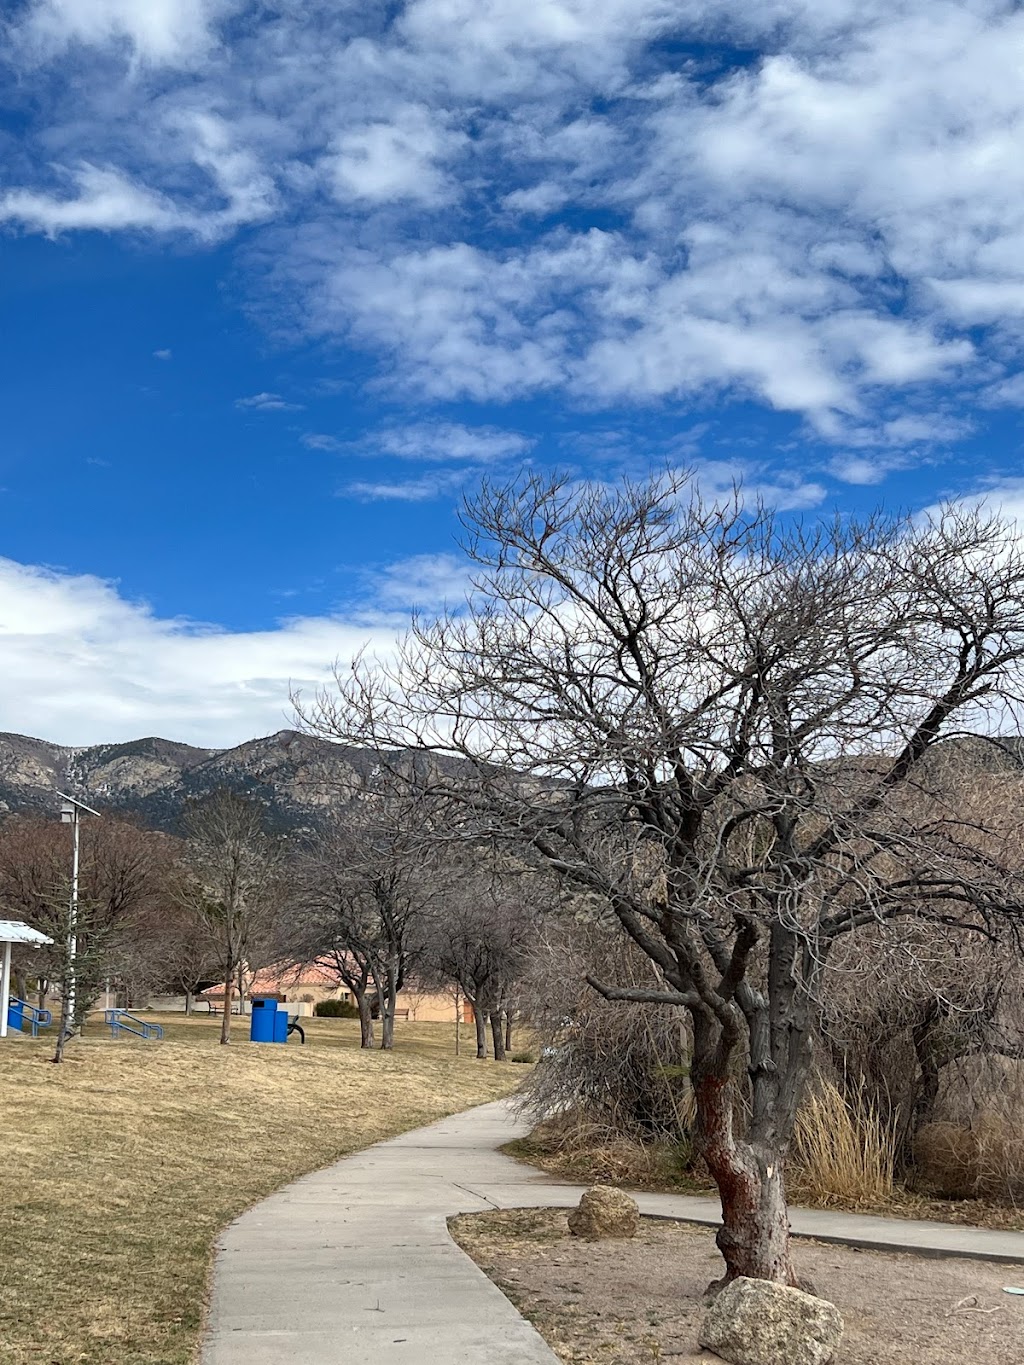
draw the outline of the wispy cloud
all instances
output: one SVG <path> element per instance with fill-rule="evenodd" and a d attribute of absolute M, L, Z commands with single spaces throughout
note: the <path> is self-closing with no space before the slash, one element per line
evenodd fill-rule
<path fill-rule="evenodd" d="M 380 501 L 424 502 L 435 499 L 457 490 L 465 484 L 470 472 L 445 472 L 437 471 L 411 480 L 357 480 L 346 485 L 339 491 L 339 495 L 366 502 Z"/>
<path fill-rule="evenodd" d="M 330 452 L 337 452 L 346 449 L 345 443 L 330 435 L 321 433 L 305 433 L 300 438 L 301 443 L 309 449 Z"/>
<path fill-rule="evenodd" d="M 328 434 L 308 433 L 299 438 L 307 448 L 369 457 L 385 456 L 425 462 L 472 462 L 482 464 L 525 457 L 537 442 L 534 437 L 488 425 L 473 427 L 465 424 L 435 420 L 401 425 L 389 425 L 367 433 L 355 440 L 342 440 Z"/>
<path fill-rule="evenodd" d="M 311 0 L 256 13 L 237 0 L 28 0 L 5 28 L 10 98 L 27 121 L 24 154 L 7 168 L 0 219 L 30 232 L 123 231 L 217 241 L 248 228 L 241 269 L 254 315 L 307 337 L 368 352 L 392 395 L 487 404 L 546 394 L 580 406 L 747 401 L 803 416 L 825 440 L 850 450 L 852 432 L 875 433 L 936 397 L 971 409 L 984 385 L 991 402 L 1012 402 L 1024 358 L 1024 157 L 1024 95 L 1018 74 L 1024 11 L 1001 0 L 968 3 L 776 0 L 742 8 L 716 0 L 533 0 L 409 0 L 392 11 Z M 61 95 L 49 66 L 74 50 L 75 86 Z M 713 40 L 717 67 L 679 56 Z"/>
<path fill-rule="evenodd" d="M 827 489 L 820 481 L 809 479 L 795 471 L 770 469 L 765 462 L 737 460 L 726 461 L 699 461 L 694 466 L 695 475 L 702 492 L 709 498 L 731 494 L 737 487 L 749 501 L 760 500 L 780 510 L 804 510 L 814 508 L 823 502 L 827 495 Z"/>
<path fill-rule="evenodd" d="M 164 348 L 153 351 L 154 358 L 163 361 L 168 361 L 172 359 L 172 352 L 170 348 Z"/>
<path fill-rule="evenodd" d="M 444 604 L 455 604 L 463 600 L 470 590 L 472 567 L 467 560 L 451 554 L 440 553 L 415 555 L 366 573 L 365 580 L 371 592 L 371 600 L 383 607 L 440 609 Z"/>
<path fill-rule="evenodd" d="M 304 405 L 288 401 L 278 394 L 269 392 L 262 392 L 251 396 L 235 399 L 235 408 L 264 412 L 271 411 L 297 411 L 302 410 Z"/>

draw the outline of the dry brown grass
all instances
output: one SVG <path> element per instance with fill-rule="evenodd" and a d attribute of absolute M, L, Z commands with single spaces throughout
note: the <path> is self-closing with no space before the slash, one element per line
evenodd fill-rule
<path fill-rule="evenodd" d="M 1024 1202 L 1024 1140 L 1017 1125 L 998 1115 L 982 1112 L 968 1128 L 945 1122 L 930 1123 L 922 1127 L 915 1139 L 914 1154 L 918 1182 L 922 1189 L 948 1198 L 963 1199 L 981 1197 L 1016 1206 Z"/>
<path fill-rule="evenodd" d="M 507 1093 L 522 1079 L 522 1069 L 453 1057 L 451 1030 L 443 1025 L 399 1025 L 395 1054 L 359 1052 L 356 1027 L 348 1021 L 314 1020 L 307 1047 L 252 1047 L 240 1037 L 229 1049 L 217 1046 L 215 1020 L 172 1023 L 164 1044 L 104 1040 L 100 1029 L 70 1048 L 63 1067 L 49 1064 L 50 1044 L 18 1039 L 0 1047 L 0 1138 L 4 1173 L 0 1187 L 0 1360 L 6 1365 L 181 1365 L 192 1360 L 200 1332 L 212 1245 L 219 1228 L 245 1208 L 287 1181 L 374 1141 Z"/>
<path fill-rule="evenodd" d="M 862 1094 L 849 1103 L 833 1081 L 817 1077 L 799 1110 L 788 1172 L 791 1197 L 808 1201 L 819 1207 L 839 1206 L 844 1208 L 879 1207 L 892 1199 L 898 1146 L 895 1124 L 887 1123 Z"/>
<path fill-rule="evenodd" d="M 626 1186 L 634 1188 L 682 1192 L 709 1188 L 707 1177 L 691 1170 L 689 1148 L 664 1141 L 643 1142 L 618 1132 L 610 1125 L 593 1121 L 575 1110 L 542 1121 L 526 1137 L 509 1142 L 501 1149 L 507 1154 L 574 1183 Z"/>
<path fill-rule="evenodd" d="M 823 1121 L 816 1136 L 806 1135 L 805 1158 L 813 1161 L 810 1173 L 797 1157 L 790 1161 L 787 1177 L 792 1204 L 1011 1230 L 1024 1230 L 1024 1208 L 1002 1196 L 999 1200 L 991 1194 L 956 1200 L 932 1197 L 892 1180 L 887 1132 L 879 1129 L 867 1145 L 867 1156 L 857 1150 L 859 1127 L 838 1117 L 840 1166 L 832 1173 L 828 1126 Z M 504 1145 L 508 1155 L 576 1184 L 610 1183 L 625 1188 L 671 1193 L 714 1193 L 714 1186 L 700 1162 L 694 1163 L 686 1146 L 662 1141 L 639 1142 L 570 1112 L 537 1125 L 528 1136 Z M 826 1119 L 828 1106 L 819 1107 L 819 1119 Z M 987 1149 L 994 1169 L 994 1144 Z"/>

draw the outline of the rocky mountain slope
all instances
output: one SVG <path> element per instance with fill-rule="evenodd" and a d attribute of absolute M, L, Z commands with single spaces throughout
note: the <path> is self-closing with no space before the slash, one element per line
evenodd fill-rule
<path fill-rule="evenodd" d="M 155 737 L 118 744 L 74 748 L 0 731 L 0 812 L 57 814 L 61 790 L 101 810 L 125 814 L 147 826 L 177 833 L 186 803 L 225 788 L 265 804 L 271 826 L 283 830 L 312 827 L 329 811 L 347 804 L 354 788 L 369 777 L 378 759 L 372 751 L 333 744 L 288 730 L 225 750 L 203 749 Z M 952 763 L 958 777 L 977 771 L 1019 773 L 1024 767 L 1024 739 L 1011 738 L 996 744 L 965 736 L 947 741 L 933 750 L 929 763 Z M 460 766 L 456 760 L 439 760 L 443 766 L 457 772 Z"/>
<path fill-rule="evenodd" d="M 10 733 L 0 733 L 0 812 L 56 813 L 61 790 L 101 810 L 128 814 L 148 826 L 176 832 L 185 803 L 225 787 L 266 804 L 272 824 L 284 829 L 312 825 L 330 806 L 345 803 L 345 789 L 370 772 L 376 759 L 370 751 L 335 745 L 288 730 L 226 750 L 202 749 L 158 738 L 146 738 L 122 744 L 71 747 Z"/>

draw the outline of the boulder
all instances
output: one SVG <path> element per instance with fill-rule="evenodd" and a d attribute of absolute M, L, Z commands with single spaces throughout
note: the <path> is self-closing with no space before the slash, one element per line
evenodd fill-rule
<path fill-rule="evenodd" d="M 699 1343 L 734 1365 L 829 1365 L 836 1357 L 843 1332 L 843 1319 L 833 1304 L 805 1292 L 762 1280 L 740 1277 L 725 1286 L 707 1311 L 699 1335 Z"/>
<path fill-rule="evenodd" d="M 588 1190 L 581 1198 L 578 1206 L 568 1216 L 569 1231 L 575 1236 L 588 1240 L 598 1240 L 608 1238 L 630 1238 L 636 1235 L 639 1227 L 639 1210 L 634 1200 L 621 1191 L 609 1186 L 595 1186 Z"/>

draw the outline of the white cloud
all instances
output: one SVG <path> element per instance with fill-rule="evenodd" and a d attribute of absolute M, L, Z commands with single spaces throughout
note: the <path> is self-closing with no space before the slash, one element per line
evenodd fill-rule
<path fill-rule="evenodd" d="M 190 218 L 164 196 L 136 183 L 117 169 L 82 163 L 67 174 L 75 190 L 69 197 L 31 190 L 10 190 L 0 196 L 0 221 L 16 222 L 28 229 L 54 236 L 65 230 L 92 230 L 111 231 L 134 230 L 169 231 L 181 230 L 189 225 Z"/>
<path fill-rule="evenodd" d="M 13 90 L 30 119 L 26 158 L 9 169 L 0 215 L 30 231 L 133 230 L 217 241 L 243 225 L 262 224 L 245 256 L 254 312 L 313 336 L 372 352 L 394 392 L 485 403 L 555 391 L 582 405 L 735 397 L 803 414 L 827 437 L 879 430 L 941 387 L 964 403 L 1024 360 L 1024 94 L 1020 81 L 1024 11 L 1001 0 L 820 0 L 768 0 L 756 7 L 706 0 L 411 0 L 396 8 L 291 0 L 227 27 L 236 0 L 35 0 L 15 27 Z M 80 49 L 73 96 L 61 97 L 38 65 L 73 43 Z"/>
<path fill-rule="evenodd" d="M 453 196 L 454 188 L 442 168 L 444 162 L 451 159 L 465 140 L 465 135 L 439 127 L 432 112 L 423 105 L 411 105 L 396 109 L 390 121 L 366 123 L 348 130 L 338 137 L 332 154 L 324 164 L 339 199 L 385 203 L 404 200 L 430 205 L 439 204 Z"/>
<path fill-rule="evenodd" d="M 172 352 L 170 348 L 161 348 L 153 352 L 154 359 L 155 358 L 162 361 L 168 361 L 172 359 Z"/>
<path fill-rule="evenodd" d="M 419 554 L 395 563 L 366 577 L 375 601 L 386 607 L 439 609 L 444 603 L 459 604 L 470 590 L 472 567 L 468 561 L 450 554 Z"/>
<path fill-rule="evenodd" d="M 899 463 L 883 457 L 866 455 L 838 454 L 828 462 L 829 472 L 842 482 L 862 486 L 874 485 L 883 481 L 893 468 L 899 467 Z"/>
<path fill-rule="evenodd" d="M 798 472 L 782 470 L 770 471 L 763 462 L 738 460 L 722 461 L 698 460 L 694 466 L 696 478 L 703 495 L 713 500 L 716 496 L 730 495 L 738 486 L 747 502 L 759 500 L 779 510 L 806 510 L 817 506 L 826 498 L 827 490 L 821 483 L 806 478 Z"/>
<path fill-rule="evenodd" d="M 303 406 L 286 400 L 279 394 L 268 392 L 261 392 L 254 395 L 235 399 L 235 407 L 240 409 L 260 411 L 297 411 L 302 410 Z"/>
<path fill-rule="evenodd" d="M 230 128 L 217 116 L 191 110 L 175 111 L 162 131 L 169 140 L 180 147 L 194 185 L 191 194 L 172 195 L 142 183 L 117 167 L 96 165 L 85 159 L 73 167 L 54 165 L 49 178 L 71 186 L 71 194 L 49 189 L 12 189 L 0 194 L 0 222 L 8 221 L 52 237 L 66 231 L 94 230 L 186 234 L 209 243 L 248 223 L 257 222 L 272 215 L 276 195 L 272 179 L 261 169 L 252 153 L 235 145 Z"/>
<path fill-rule="evenodd" d="M 524 456 L 535 442 L 519 433 L 486 426 L 474 428 L 462 424 L 442 421 L 429 421 L 397 427 L 387 428 L 364 438 L 363 445 L 367 452 L 375 451 L 405 459 L 429 461 L 464 461 L 488 462 Z"/>
<path fill-rule="evenodd" d="M 218 18 L 241 7 L 241 0 L 35 0 L 15 33 L 29 50 L 40 56 L 59 53 L 75 42 L 96 47 L 126 43 L 135 57 L 156 64 L 185 65 L 202 55 L 214 41 L 212 28 Z"/>
<path fill-rule="evenodd" d="M 72 745 L 123 740 L 153 733 L 210 747 L 223 747 L 289 724 L 289 686 L 312 688 L 326 679 L 333 658 L 349 658 L 367 642 L 385 653 L 394 637 L 394 617 L 382 607 L 345 618 L 299 618 L 264 631 L 239 632 L 156 617 L 145 605 L 125 600 L 113 584 L 88 575 L 70 575 L 0 559 L 0 629 L 5 663 L 0 675 L 0 704 L 5 728 Z M 391 590 L 385 593 L 390 605 L 397 597 Z"/>
<path fill-rule="evenodd" d="M 535 444 L 535 438 L 487 425 L 475 427 L 439 419 L 385 427 L 367 433 L 359 439 L 345 441 L 326 433 L 304 433 L 300 439 L 307 448 L 367 457 L 389 456 L 401 459 L 428 462 L 471 461 L 481 464 L 525 457 Z"/>
<path fill-rule="evenodd" d="M 984 400 L 992 406 L 1019 406 L 1024 407 L 1024 372 L 1019 372 L 987 388 L 984 393 Z"/>
<path fill-rule="evenodd" d="M 366 502 L 378 501 L 424 502 L 432 500 L 457 490 L 465 483 L 471 471 L 446 472 L 436 471 L 411 480 L 358 480 L 350 483 L 340 490 L 340 495 Z"/>
<path fill-rule="evenodd" d="M 301 443 L 309 449 L 332 452 L 340 451 L 346 449 L 346 444 L 338 439 L 328 434 L 320 433 L 304 433 L 300 438 Z"/>

